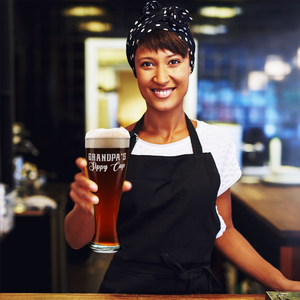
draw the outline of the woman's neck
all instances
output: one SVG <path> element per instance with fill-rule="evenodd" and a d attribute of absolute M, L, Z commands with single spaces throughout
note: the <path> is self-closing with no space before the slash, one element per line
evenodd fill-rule
<path fill-rule="evenodd" d="M 172 112 L 157 112 L 157 110 L 154 114 L 151 110 L 147 110 L 144 119 L 143 124 L 139 132 L 139 137 L 145 141 L 157 144 L 165 144 L 175 142 L 184 138 L 189 135 L 186 123 L 185 114 L 183 110 L 176 113 Z"/>

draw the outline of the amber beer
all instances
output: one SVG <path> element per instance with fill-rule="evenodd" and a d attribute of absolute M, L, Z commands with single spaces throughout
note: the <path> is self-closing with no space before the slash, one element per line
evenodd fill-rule
<path fill-rule="evenodd" d="M 95 193 L 99 199 L 99 205 L 94 205 L 95 227 L 95 233 L 92 241 L 89 246 L 92 251 L 99 253 L 112 253 L 117 252 L 120 247 L 116 229 L 116 225 L 123 183 L 125 178 L 127 167 L 129 151 L 129 132 L 123 128 L 117 128 L 113 129 L 98 129 L 90 131 L 86 134 L 85 144 L 88 174 L 90 179 L 97 183 L 99 190 Z"/>

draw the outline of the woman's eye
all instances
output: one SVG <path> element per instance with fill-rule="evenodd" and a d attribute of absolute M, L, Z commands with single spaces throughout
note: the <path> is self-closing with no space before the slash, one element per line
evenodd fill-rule
<path fill-rule="evenodd" d="M 173 60 L 172 61 L 171 59 L 170 64 L 178 64 L 181 62 L 179 60 L 175 59 Z"/>
<path fill-rule="evenodd" d="M 150 62 L 143 62 L 141 66 L 144 67 L 148 67 L 152 66 L 152 63 Z"/>

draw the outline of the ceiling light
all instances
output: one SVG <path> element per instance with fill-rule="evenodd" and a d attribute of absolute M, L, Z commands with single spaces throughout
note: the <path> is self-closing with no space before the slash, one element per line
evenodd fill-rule
<path fill-rule="evenodd" d="M 238 7 L 231 8 L 227 7 L 218 7 L 210 6 L 208 7 L 204 7 L 199 9 L 199 14 L 206 17 L 219 18 L 231 18 L 242 13 L 242 9 Z"/>
<path fill-rule="evenodd" d="M 257 71 L 252 71 L 254 72 L 250 72 L 248 76 L 248 85 L 249 89 L 255 91 L 264 90 L 267 88 L 268 82 L 268 77 L 266 73 L 265 72 Z"/>
<path fill-rule="evenodd" d="M 285 76 L 289 74 L 291 71 L 291 66 L 283 61 L 282 60 L 280 56 L 273 55 L 269 55 L 265 64 L 265 71 L 272 79 L 277 80 L 283 80 Z"/>
<path fill-rule="evenodd" d="M 81 22 L 79 25 L 79 29 L 83 31 L 100 32 L 110 31 L 111 29 L 111 24 L 109 23 L 104 23 L 96 21 L 92 21 L 88 22 Z"/>
<path fill-rule="evenodd" d="M 297 67 L 300 68 L 300 46 L 297 51 L 297 56 L 296 54 L 295 60 Z"/>
<path fill-rule="evenodd" d="M 211 25 L 195 25 L 191 26 L 192 33 L 201 34 L 212 35 L 223 34 L 227 33 L 227 27 L 224 25 L 215 26 Z"/>
<path fill-rule="evenodd" d="M 104 14 L 105 13 L 103 9 L 98 7 L 86 6 L 76 6 L 78 7 L 74 7 L 63 9 L 62 11 L 62 15 L 67 16 L 83 17 L 88 16 L 99 16 Z"/>

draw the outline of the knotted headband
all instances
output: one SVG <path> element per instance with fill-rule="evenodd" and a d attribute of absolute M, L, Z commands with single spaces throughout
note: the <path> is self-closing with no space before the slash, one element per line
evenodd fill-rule
<path fill-rule="evenodd" d="M 166 7 L 162 8 L 159 2 L 155 1 L 151 1 L 146 4 L 143 9 L 143 14 L 139 20 L 135 22 L 134 26 L 130 31 L 127 40 L 126 49 L 127 59 L 136 77 L 134 60 L 137 47 L 140 39 L 147 34 L 155 30 L 164 30 L 176 33 L 179 37 L 187 43 L 189 50 L 191 71 L 192 70 L 193 72 L 195 59 L 195 42 L 187 24 L 193 20 L 188 10 L 180 8 L 176 6 Z"/>

